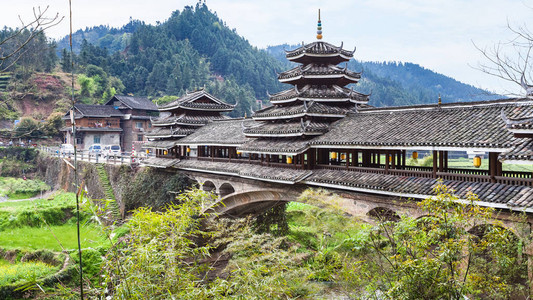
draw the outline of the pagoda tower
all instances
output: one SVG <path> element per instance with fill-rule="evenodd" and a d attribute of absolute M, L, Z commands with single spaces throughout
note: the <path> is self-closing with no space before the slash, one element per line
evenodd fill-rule
<path fill-rule="evenodd" d="M 350 89 L 346 85 L 358 82 L 361 77 L 360 73 L 353 72 L 347 69 L 347 65 L 339 66 L 342 62 L 348 62 L 353 56 L 355 49 L 351 51 L 343 50 L 342 45 L 338 47 L 322 41 L 322 27 L 319 10 L 317 41 L 286 52 L 287 60 L 300 64 L 297 67 L 279 74 L 278 78 L 280 82 L 293 85 L 293 88 L 269 96 L 270 100 L 273 105 L 255 112 L 252 118 L 256 121 L 254 125 L 243 129 L 245 136 L 251 138 L 239 150 L 243 152 L 256 153 L 283 154 L 303 151 L 305 142 L 311 138 L 327 132 L 331 123 L 344 117 L 349 113 L 357 110 L 356 106 L 368 103 L 369 96 Z M 278 142 L 283 143 L 285 147 L 283 151 L 274 151 Z M 272 146 L 269 150 L 268 144 Z"/>

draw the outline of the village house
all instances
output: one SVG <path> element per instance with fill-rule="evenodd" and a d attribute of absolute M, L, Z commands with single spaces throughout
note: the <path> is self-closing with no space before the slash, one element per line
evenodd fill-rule
<path fill-rule="evenodd" d="M 103 105 L 74 104 L 74 117 L 76 125 L 76 143 L 78 150 L 87 150 L 92 144 L 111 145 L 120 145 L 123 152 L 130 152 L 133 145 L 137 143 L 141 144 L 146 141 L 144 136 L 145 132 L 151 128 L 151 123 L 150 119 L 158 116 L 157 106 L 148 99 L 144 97 L 122 96 L 115 96 Z M 64 134 L 64 143 L 73 144 L 72 126 L 70 112 L 63 117 L 67 125 L 61 130 Z"/>

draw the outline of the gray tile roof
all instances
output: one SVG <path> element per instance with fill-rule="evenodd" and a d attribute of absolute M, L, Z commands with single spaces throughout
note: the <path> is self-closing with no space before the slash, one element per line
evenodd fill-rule
<path fill-rule="evenodd" d="M 232 119 L 228 120 L 221 120 L 209 122 L 208 124 L 198 129 L 190 135 L 177 141 L 177 145 L 239 145 L 245 142 L 246 138 L 242 132 L 243 124 L 249 124 L 253 122 L 251 119 Z"/>
<path fill-rule="evenodd" d="M 529 138 L 525 139 L 521 139 L 515 143 L 511 150 L 508 151 L 501 154 L 499 157 L 500 160 L 509 160 L 522 161 L 526 161 L 533 164 L 533 139 Z"/>
<path fill-rule="evenodd" d="M 222 101 L 208 93 L 204 90 L 201 90 L 189 93 L 188 93 L 180 98 L 167 104 L 160 106 L 159 109 L 164 111 L 167 110 L 179 109 L 180 108 L 200 110 L 223 111 L 231 111 L 235 106 L 226 103 Z M 206 100 L 209 102 L 201 102 L 196 100 Z"/>
<path fill-rule="evenodd" d="M 252 117 L 255 119 L 268 119 L 291 118 L 301 117 L 307 115 L 309 116 L 334 117 L 344 116 L 350 112 L 354 112 L 354 108 L 353 104 L 348 106 L 342 107 L 335 105 L 330 105 L 326 103 L 320 103 L 312 101 L 307 102 L 301 102 L 295 105 L 287 106 L 280 106 L 276 105 L 267 107 L 255 112 Z"/>
<path fill-rule="evenodd" d="M 511 132 L 507 130 L 505 122 L 501 119 L 501 113 L 513 110 L 515 106 L 513 102 L 504 101 L 502 102 L 487 102 L 479 104 L 458 104 L 437 106 L 403 107 L 363 110 L 359 113 L 351 114 L 345 118 L 334 123 L 329 132 L 311 141 L 311 145 L 329 145 L 380 147 L 440 147 L 463 148 L 507 148 L 512 147 L 516 139 Z M 529 105 L 533 105 L 531 101 Z"/>
<path fill-rule="evenodd" d="M 294 88 L 270 95 L 270 100 L 273 104 L 282 103 L 287 103 L 299 100 L 300 101 L 334 102 L 367 103 L 369 100 L 369 96 L 347 88 L 334 85 L 330 86 L 312 85 L 306 85 L 301 88 L 294 86 Z"/>
<path fill-rule="evenodd" d="M 298 66 L 290 70 L 284 72 L 278 75 L 278 79 L 283 82 L 293 82 L 308 78 L 310 79 L 320 76 L 320 80 L 331 78 L 340 78 L 344 84 L 355 83 L 361 78 L 361 73 L 354 72 L 336 65 L 328 64 L 318 64 L 313 63 L 303 66 Z"/>
<path fill-rule="evenodd" d="M 78 119 L 84 117 L 121 117 L 125 115 L 122 112 L 116 109 L 111 106 L 101 105 L 75 104 L 75 118 Z M 62 119 L 70 119 L 69 113 L 67 113 Z"/>
<path fill-rule="evenodd" d="M 171 167 L 178 163 L 181 160 L 177 159 L 169 159 L 163 158 L 151 157 L 141 161 L 141 165 L 159 168 L 166 168 Z"/>
<path fill-rule="evenodd" d="M 145 143 L 142 144 L 142 148 L 148 148 L 163 149 L 167 150 L 175 146 L 176 145 L 176 141 L 172 140 L 156 140 L 152 141 L 149 141 Z"/>
<path fill-rule="evenodd" d="M 290 60 L 299 61 L 298 58 L 302 56 L 311 55 L 316 59 L 316 55 L 329 56 L 334 55 L 338 56 L 338 61 L 345 61 L 350 59 L 355 51 L 349 51 L 342 49 L 342 44 L 338 47 L 323 41 L 317 41 L 309 44 L 304 45 L 296 49 L 290 51 L 286 51 L 286 57 Z"/>
<path fill-rule="evenodd" d="M 212 116 L 208 115 L 196 116 L 190 115 L 183 114 L 176 116 L 170 115 L 172 116 L 161 117 L 152 121 L 153 126 L 164 126 L 181 125 L 198 126 L 202 126 L 206 124 L 212 120 L 221 120 L 228 119 L 228 117 L 220 115 L 214 115 Z"/>
<path fill-rule="evenodd" d="M 309 147 L 308 145 L 309 139 L 303 138 L 259 138 L 250 138 L 243 144 L 236 149 L 241 152 L 258 153 L 279 154 L 283 155 L 292 154 L 299 154 L 305 152 Z"/>
<path fill-rule="evenodd" d="M 132 109 L 145 110 L 153 111 L 157 111 L 158 109 L 157 107 L 152 101 L 145 97 L 124 96 L 122 95 L 115 95 L 112 99 L 108 101 L 105 105 L 113 105 L 114 99 L 118 100 L 119 101 L 126 106 Z"/>
<path fill-rule="evenodd" d="M 244 128 L 244 134 L 247 136 L 275 137 L 284 136 L 292 136 L 315 135 L 321 134 L 327 131 L 330 123 L 307 121 L 303 122 L 299 120 L 292 120 L 288 122 L 273 122 L 261 121 L 257 122 L 252 126 Z"/>
<path fill-rule="evenodd" d="M 183 137 L 188 135 L 194 132 L 194 129 L 177 127 L 175 128 L 155 127 L 150 131 L 145 133 L 145 136 L 149 138 L 160 138 L 179 137 Z"/>
<path fill-rule="evenodd" d="M 380 191 L 384 193 L 427 196 L 435 195 L 434 188 L 437 183 L 435 179 L 426 178 L 376 174 L 345 170 L 314 170 L 312 174 L 304 182 L 311 184 L 321 184 L 337 186 L 340 188 L 357 188 L 369 190 Z M 455 193 L 459 198 L 466 199 L 466 194 L 470 191 L 476 194 L 481 201 L 493 203 L 504 204 L 511 206 L 529 207 L 533 206 L 533 188 L 524 186 L 507 185 L 495 183 L 470 182 L 458 181 L 444 180 L 443 184 L 455 190 Z"/>
<path fill-rule="evenodd" d="M 312 172 L 308 170 L 270 167 L 253 165 L 254 164 L 222 162 L 217 162 L 197 160 L 183 160 L 173 166 L 176 168 L 190 170 L 204 171 L 221 174 L 234 175 L 268 181 L 276 181 L 288 183 L 295 183 L 309 176 Z"/>

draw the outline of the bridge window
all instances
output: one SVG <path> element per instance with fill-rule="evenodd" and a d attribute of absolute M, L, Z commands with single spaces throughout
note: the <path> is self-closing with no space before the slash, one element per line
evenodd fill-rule
<path fill-rule="evenodd" d="M 203 185 L 202 184 L 202 189 L 207 192 L 217 193 L 216 192 L 216 188 L 213 182 L 209 181 L 205 181 Z"/>
<path fill-rule="evenodd" d="M 228 183 L 225 183 L 220 186 L 219 191 L 220 197 L 224 197 L 235 192 L 235 190 L 232 185 Z"/>

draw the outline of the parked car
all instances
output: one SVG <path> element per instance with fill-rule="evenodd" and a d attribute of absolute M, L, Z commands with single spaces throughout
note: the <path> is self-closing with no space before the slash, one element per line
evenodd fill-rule
<path fill-rule="evenodd" d="M 73 145 L 69 144 L 62 144 L 59 151 L 60 153 L 61 154 L 66 155 L 70 154 L 74 154 L 74 149 Z"/>
<path fill-rule="evenodd" d="M 118 145 L 105 145 L 102 151 L 102 155 L 107 158 L 110 157 L 115 157 L 120 156 L 121 152 L 121 147 Z"/>
<path fill-rule="evenodd" d="M 88 151 L 90 155 L 101 155 L 102 153 L 103 148 L 102 145 L 98 144 L 94 144 L 89 147 Z"/>

